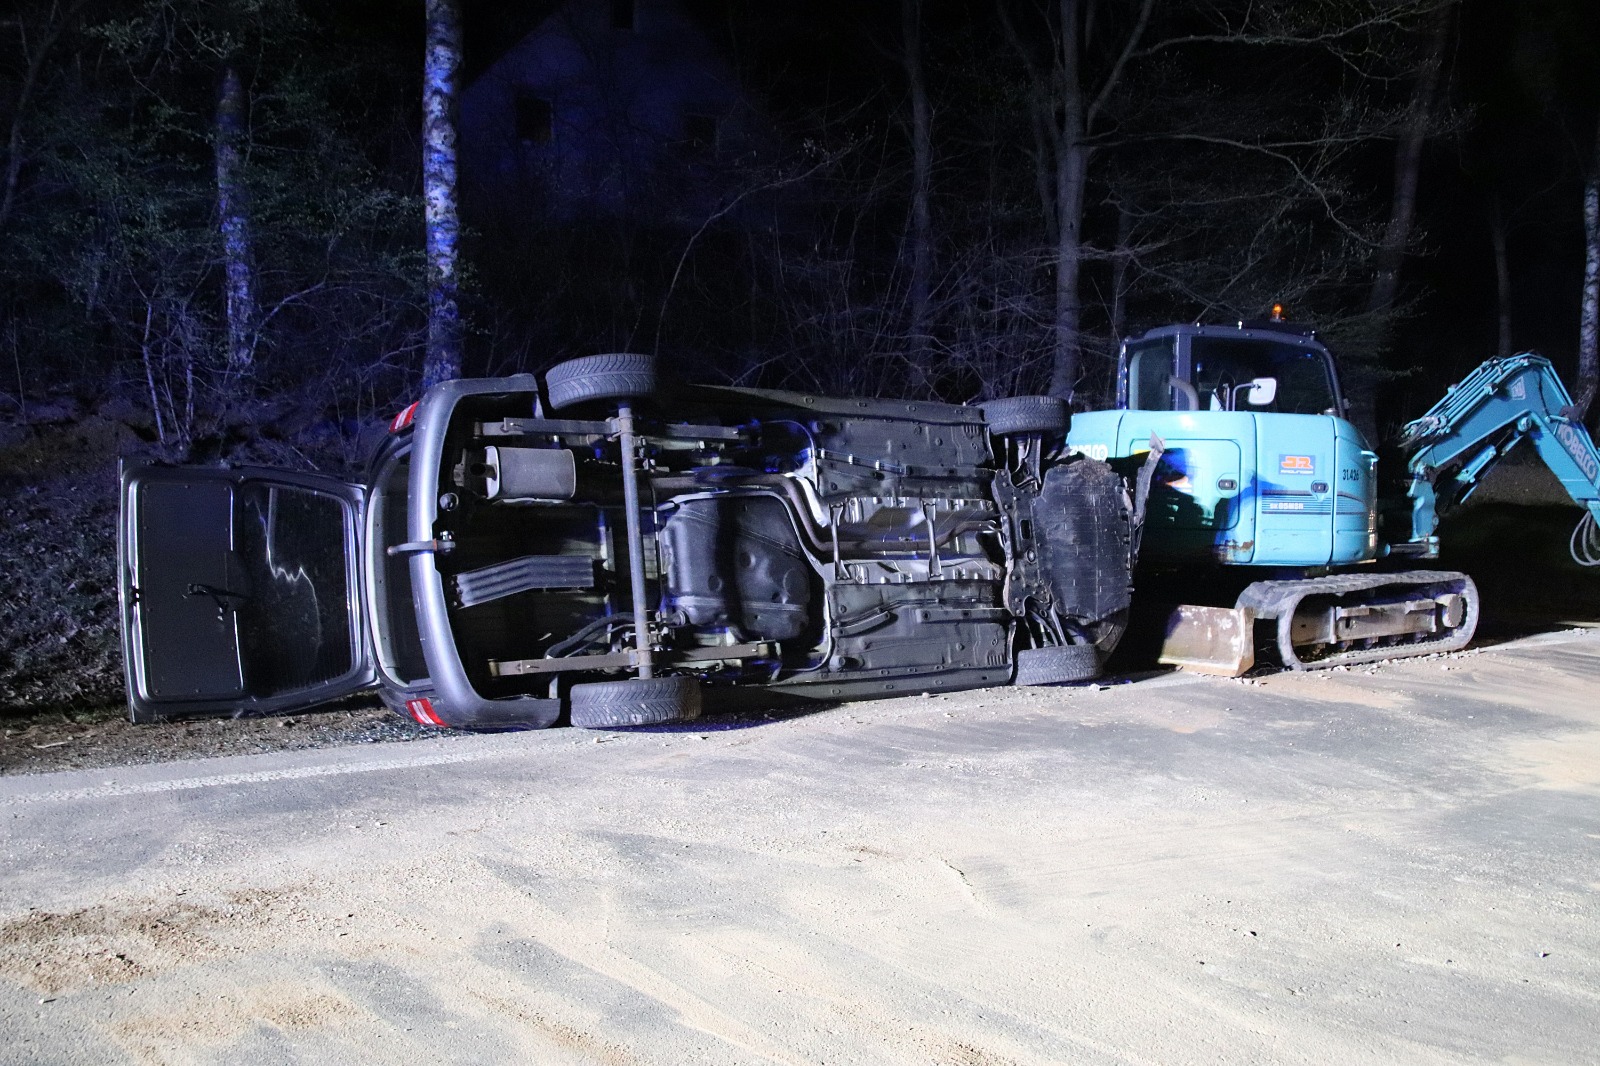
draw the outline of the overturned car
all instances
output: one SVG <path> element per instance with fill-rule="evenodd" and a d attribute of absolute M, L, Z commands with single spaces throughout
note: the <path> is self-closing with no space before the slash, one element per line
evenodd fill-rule
<path fill-rule="evenodd" d="M 127 463 L 123 468 L 119 563 L 129 707 L 135 722 L 202 713 L 262 714 L 289 711 L 374 686 L 390 706 L 424 724 L 473 729 L 641 725 L 696 717 L 704 690 L 749 686 L 825 700 L 996 685 L 1057 683 L 1095 678 L 1125 625 L 1150 461 L 1137 474 L 1064 452 L 1068 410 L 1051 397 L 1016 397 L 969 407 L 925 402 L 828 398 L 781 391 L 659 384 L 651 357 L 615 353 L 569 360 L 544 375 L 443 382 L 395 420 L 362 485 L 320 475 L 258 467 L 203 468 Z"/>

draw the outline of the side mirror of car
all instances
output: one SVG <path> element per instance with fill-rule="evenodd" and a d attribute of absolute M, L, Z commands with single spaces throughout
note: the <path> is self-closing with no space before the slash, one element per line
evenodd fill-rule
<path fill-rule="evenodd" d="M 1262 407 L 1272 404 L 1276 397 L 1278 384 L 1276 377 L 1258 377 L 1248 383 L 1248 390 L 1246 394 L 1246 402 L 1250 405 L 1256 407 Z"/>

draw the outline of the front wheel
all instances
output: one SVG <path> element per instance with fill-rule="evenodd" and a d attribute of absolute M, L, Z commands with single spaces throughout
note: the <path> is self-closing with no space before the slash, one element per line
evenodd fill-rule
<path fill-rule="evenodd" d="M 1075 644 L 1018 650 L 1015 684 L 1025 686 L 1036 686 L 1093 680 L 1101 675 L 1102 663 L 1099 649 L 1093 644 Z"/>
<path fill-rule="evenodd" d="M 701 710 L 701 688 L 694 679 L 680 676 L 645 678 L 575 685 L 570 692 L 570 719 L 573 726 L 583 728 L 610 728 L 659 724 L 697 719 Z"/>

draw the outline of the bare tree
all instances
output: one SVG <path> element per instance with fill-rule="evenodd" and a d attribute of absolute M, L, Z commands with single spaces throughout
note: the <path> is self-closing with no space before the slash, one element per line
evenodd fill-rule
<path fill-rule="evenodd" d="M 1593 156 L 1584 186 L 1583 203 L 1586 254 L 1579 331 L 1576 418 L 1584 418 L 1600 384 L 1600 126 L 1597 126 Z"/>
<path fill-rule="evenodd" d="M 1434 16 L 1429 45 L 1420 62 L 1403 129 L 1396 143 L 1390 216 L 1376 254 L 1376 273 L 1369 296 L 1368 311 L 1375 315 L 1387 315 L 1395 305 L 1402 262 L 1411 245 L 1424 145 L 1437 128 L 1434 119 L 1438 99 L 1440 78 L 1453 15 L 1453 5 L 1443 6 Z"/>
<path fill-rule="evenodd" d="M 1030 99 L 1036 144 L 1036 184 L 1054 240 L 1055 304 L 1053 331 L 1054 352 L 1049 393 L 1070 399 L 1080 379 L 1082 301 L 1079 286 L 1084 250 L 1084 205 L 1094 138 L 1131 57 L 1144 39 L 1155 0 L 1141 0 L 1131 24 L 1120 30 L 1107 26 L 1108 20 L 1096 0 L 1059 0 L 1056 12 L 1045 14 L 1047 54 L 1041 56 L 1031 33 L 1017 28 L 1004 6 L 1000 8 L 1007 35 L 1028 69 L 1034 90 Z M 1098 53 L 1114 57 L 1104 71 L 1092 76 L 1088 55 Z"/>
<path fill-rule="evenodd" d="M 1051 245 L 1055 284 L 1051 392 L 1065 397 L 1085 384 L 1085 300 L 1101 278 L 1084 271 L 1098 260 L 1111 264 L 1106 314 L 1120 322 L 1126 317 L 1132 284 L 1157 284 L 1183 296 L 1202 312 L 1352 283 L 1357 261 L 1369 270 L 1386 237 L 1401 255 L 1411 242 L 1416 166 L 1405 171 L 1411 183 L 1386 232 L 1373 225 L 1366 202 L 1349 180 L 1351 155 L 1361 146 L 1411 130 L 1425 137 L 1429 109 L 1396 111 L 1384 105 L 1385 85 L 1418 69 L 1410 53 L 1394 45 L 1455 0 L 1360 0 L 1331 6 L 1276 0 L 1198 5 L 1107 4 L 1097 0 L 1057 0 L 1052 5 L 1013 3 L 1000 7 L 1005 34 L 1027 74 L 1034 143 L 1035 183 Z M 1217 92 L 1216 69 L 1257 55 L 1233 91 Z M 1343 75 L 1309 80 L 1284 74 L 1310 63 Z M 1107 209 L 1118 211 L 1114 247 L 1112 229 L 1095 220 Z M 1437 80 L 1435 69 L 1416 96 L 1431 102 Z M 1262 291 L 1271 269 L 1281 271 L 1280 291 Z M 1143 217 L 1121 217 L 1129 202 L 1145 205 Z M 1420 161 L 1421 140 L 1411 139 L 1412 155 Z"/>
<path fill-rule="evenodd" d="M 0 190 L 0 229 L 4 228 L 15 208 L 19 180 L 25 159 L 24 132 L 34 98 L 52 60 L 52 50 L 63 33 L 69 28 L 88 5 L 89 0 L 51 0 L 39 25 L 31 27 L 28 18 L 19 15 L 12 24 L 18 37 L 19 52 L 24 58 L 23 70 L 11 108 L 3 186 Z"/>
<path fill-rule="evenodd" d="M 392 72 L 401 38 L 383 47 L 328 38 L 295 0 L 132 0 L 114 5 L 84 0 L 29 0 L 16 23 L 0 15 L 0 38 L 24 35 L 27 47 L 0 55 L 0 139 L 13 125 L 20 146 L 0 167 L 14 176 L 12 211 L 0 233 L 0 337 L 13 338 L 11 367 L 21 390 L 78 389 L 136 404 L 127 418 L 171 456 L 217 456 L 279 440 L 354 405 L 385 407 L 413 385 L 426 323 L 416 201 L 398 192 L 404 176 L 373 167 L 389 131 L 403 130 L 418 88 Z M 59 32 L 28 94 L 20 92 L 51 25 Z M 74 24 L 50 22 L 77 12 Z"/>
<path fill-rule="evenodd" d="M 428 339 L 423 378 L 424 387 L 460 376 L 462 363 L 462 326 L 458 300 L 459 218 L 457 184 L 457 131 L 458 79 L 462 56 L 462 31 L 457 0 L 427 0 L 423 101 L 423 164 L 428 304 Z"/>
<path fill-rule="evenodd" d="M 227 368 L 235 376 L 247 374 L 252 367 L 257 313 L 249 220 L 245 203 L 244 154 L 246 100 L 236 64 L 226 63 L 218 88 L 215 158 L 216 192 L 224 271 Z"/>

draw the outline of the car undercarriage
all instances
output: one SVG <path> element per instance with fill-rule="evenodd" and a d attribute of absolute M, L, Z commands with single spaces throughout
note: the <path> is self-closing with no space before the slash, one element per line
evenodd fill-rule
<path fill-rule="evenodd" d="M 426 724 L 477 729 L 640 725 L 695 717 L 704 691 L 748 688 L 824 700 L 1007 684 L 1051 684 L 1096 678 L 1125 625 L 1152 461 L 1119 467 L 1065 451 L 1067 407 L 1050 397 L 1016 397 L 973 406 L 658 383 L 649 357 L 621 354 L 570 359 L 546 374 L 442 382 L 397 421 L 364 484 L 317 487 L 317 475 L 136 466 L 124 474 L 125 625 L 131 708 L 138 721 L 187 713 L 274 713 L 375 684 L 390 705 Z M 339 569 L 337 535 L 320 554 L 284 517 L 309 506 L 346 517 L 347 567 Z M 285 603 L 318 604 L 314 629 L 272 612 Z M 317 658 L 340 665 L 300 679 L 292 667 Z M 320 568 L 283 565 L 291 545 Z M 200 552 L 185 532 L 203 525 L 213 532 Z M 199 640 L 209 649 L 204 664 L 180 654 Z M 279 502 L 246 512 L 244 502 L 261 497 Z M 246 544 L 262 561 L 238 558 Z"/>
<path fill-rule="evenodd" d="M 630 401 L 631 458 L 625 452 L 612 397 L 581 397 L 562 409 L 581 417 L 522 417 L 507 411 L 527 401 L 517 393 L 467 397 L 453 411 L 441 456 L 439 509 L 424 548 L 445 588 L 450 632 L 472 686 L 486 696 L 560 699 L 601 679 L 649 670 L 642 678 L 689 677 L 712 684 L 757 683 L 823 699 L 1003 684 L 1034 655 L 1041 664 L 1023 677 L 1042 683 L 1092 678 L 1116 640 L 1129 604 L 1136 525 L 1135 497 L 1124 477 L 1102 463 L 1056 451 L 1048 425 L 996 434 L 983 408 L 886 400 L 844 400 L 757 390 L 687 387 Z M 625 469 L 636 465 L 645 610 L 643 640 L 631 602 Z"/>

